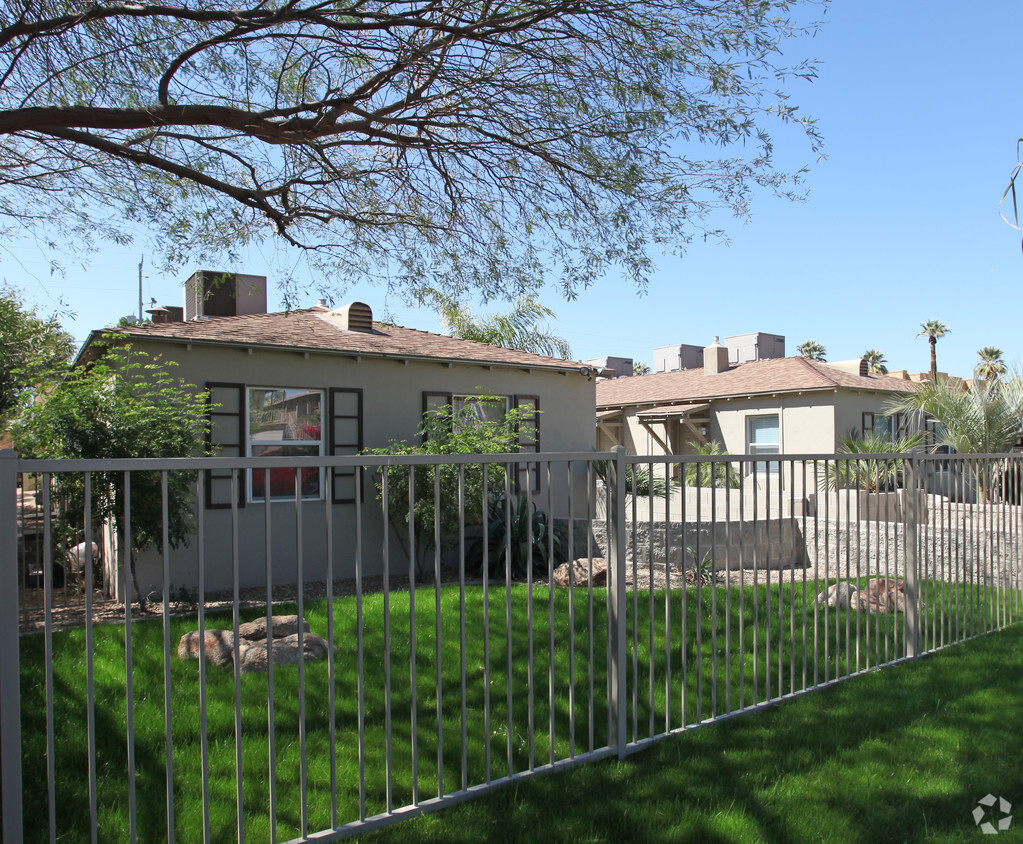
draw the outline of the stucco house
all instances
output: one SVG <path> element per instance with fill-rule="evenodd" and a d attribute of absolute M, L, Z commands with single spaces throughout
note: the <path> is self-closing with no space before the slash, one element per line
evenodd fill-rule
<path fill-rule="evenodd" d="M 519 407 L 537 410 L 533 431 L 522 433 L 522 451 L 592 451 L 595 373 L 584 364 L 463 340 L 375 321 L 368 306 L 357 302 L 334 310 L 325 305 L 284 313 L 266 313 L 265 278 L 230 276 L 196 273 L 186 284 L 186 308 L 154 308 L 154 321 L 115 330 L 142 350 L 176 362 L 175 375 L 211 392 L 211 441 L 220 456 L 314 456 L 351 455 L 398 440 L 414 440 L 425 410 L 441 405 L 463 406 L 482 393 L 499 397 L 505 408 Z M 206 588 L 221 589 L 231 585 L 231 473 L 208 471 L 204 507 Z M 266 584 L 262 530 L 266 491 L 260 472 L 245 472 L 237 503 L 240 515 L 239 545 L 243 586 Z M 294 473 L 284 468 L 270 475 L 274 581 L 295 582 Z M 325 486 L 322 469 L 304 469 L 302 477 L 304 566 L 306 579 L 324 576 Z M 339 470 L 334 477 L 331 507 L 337 576 L 353 576 L 355 470 Z M 364 574 L 380 572 L 382 526 L 372 488 L 362 493 Z M 196 581 L 196 549 L 186 548 L 172 553 L 172 586 L 192 588 Z M 140 587 L 157 593 L 162 579 L 161 562 L 153 551 L 138 563 Z M 79 354 L 80 363 L 96 353 L 104 330 L 92 333 Z M 531 492 L 544 496 L 546 478 L 533 471 L 528 482 Z M 199 295 L 208 286 L 216 295 Z"/>
<path fill-rule="evenodd" d="M 726 348 L 716 341 L 703 350 L 703 367 L 598 381 L 596 389 L 598 450 L 622 444 L 630 454 L 692 454 L 698 444 L 716 439 L 732 454 L 834 454 L 842 438 L 850 433 L 898 433 L 904 426 L 904 420 L 887 412 L 886 405 L 896 394 L 915 390 L 915 384 L 901 378 L 869 374 L 863 361 L 829 364 L 800 357 L 771 358 L 730 365 Z"/>

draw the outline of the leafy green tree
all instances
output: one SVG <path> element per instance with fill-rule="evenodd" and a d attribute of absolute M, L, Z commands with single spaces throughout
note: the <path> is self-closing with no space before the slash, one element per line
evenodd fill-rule
<path fill-rule="evenodd" d="M 172 362 L 153 357 L 112 339 L 103 356 L 92 364 L 75 368 L 34 404 L 26 408 L 12 425 L 15 447 L 25 458 L 172 458 L 207 454 L 208 395 L 170 374 Z M 161 473 L 149 471 L 130 472 L 130 537 L 128 557 L 136 598 L 143 609 L 147 600 L 138 587 L 134 557 L 151 545 L 163 550 L 163 502 Z M 193 510 L 195 502 L 194 472 L 169 472 L 167 493 L 168 541 L 175 548 L 188 543 L 193 527 Z M 92 472 L 90 510 L 93 525 L 111 519 L 123 537 L 126 490 L 124 472 Z M 66 533 L 59 541 L 78 542 L 82 537 L 86 501 L 83 477 L 78 473 L 55 473 L 54 488 L 61 510 L 60 529 Z"/>
<path fill-rule="evenodd" d="M 74 338 L 60 326 L 55 316 L 45 317 L 39 315 L 37 309 L 25 307 L 21 292 L 9 286 L 0 287 L 0 419 L 13 410 L 25 396 L 44 381 L 48 373 L 66 365 L 75 350 Z"/>
<path fill-rule="evenodd" d="M 868 365 L 868 371 L 873 374 L 884 375 L 888 373 L 888 369 L 886 365 L 886 359 L 882 351 L 874 349 L 869 349 L 863 353 L 862 360 L 866 361 Z"/>
<path fill-rule="evenodd" d="M 791 104 L 785 86 L 794 78 L 813 79 L 813 63 L 790 64 L 783 42 L 818 28 L 793 23 L 796 0 L 675 0 L 497 3 L 458 0 L 429 4 L 230 0 L 172 4 L 11 0 L 0 17 L 0 212 L 11 231 L 44 225 L 57 241 L 88 246 L 99 237 L 124 242 L 142 230 L 168 263 L 201 265 L 270 235 L 303 250 L 320 276 L 335 286 L 372 279 L 410 293 L 417 287 L 512 298 L 554 281 L 570 296 L 615 267 L 643 285 L 653 249 L 682 251 L 712 213 L 723 207 L 746 217 L 751 197 L 762 187 L 784 195 L 801 194 L 797 174 L 782 172 L 774 162 L 771 130 L 793 126 L 818 150 L 816 127 Z"/>
<path fill-rule="evenodd" d="M 519 297 L 510 313 L 480 318 L 473 315 L 469 309 L 447 298 L 440 298 L 437 306 L 442 319 L 452 336 L 497 346 L 565 359 L 572 357 L 569 343 L 549 330 L 541 328 L 536 324 L 542 319 L 555 319 L 554 312 L 531 296 Z"/>
<path fill-rule="evenodd" d="M 387 517 L 405 555 L 414 561 L 420 574 L 425 572 L 428 552 L 435 549 L 438 525 L 441 550 L 457 541 L 460 525 L 475 526 L 482 524 L 490 505 L 506 497 L 506 468 L 499 464 L 488 465 L 485 472 L 482 464 L 448 465 L 432 466 L 389 465 L 380 469 L 375 480 L 379 500 L 384 500 L 386 474 Z M 425 414 L 418 433 L 422 443 L 397 442 L 385 447 L 365 450 L 367 455 L 437 455 L 514 453 L 531 430 L 536 410 L 515 407 L 497 418 L 476 412 L 472 404 L 468 403 L 458 412 L 448 405 L 432 409 Z M 501 397 L 482 395 L 474 397 L 475 403 L 504 402 Z M 459 511 L 459 487 L 461 483 L 464 513 Z M 435 494 L 438 482 L 440 489 L 439 500 Z"/>
<path fill-rule="evenodd" d="M 818 361 L 826 361 L 826 348 L 821 344 L 811 339 L 809 339 L 797 346 L 797 350 L 802 357 Z"/>
<path fill-rule="evenodd" d="M 950 333 L 950 330 L 946 324 L 939 320 L 928 320 L 920 324 L 922 330 L 916 335 L 917 337 L 926 336 L 930 345 L 930 369 L 932 382 L 937 381 L 936 347 L 937 340 Z"/>
<path fill-rule="evenodd" d="M 994 380 L 1005 374 L 1007 369 L 1003 359 L 1003 351 L 997 347 L 987 346 L 978 350 L 978 361 L 974 368 L 975 377 L 987 380 Z"/>

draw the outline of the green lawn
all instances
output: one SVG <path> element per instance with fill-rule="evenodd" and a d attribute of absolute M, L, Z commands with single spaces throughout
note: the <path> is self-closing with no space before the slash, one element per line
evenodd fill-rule
<path fill-rule="evenodd" d="M 766 712 L 727 720 L 673 737 L 622 761 L 604 761 L 508 787 L 472 802 L 395 826 L 367 837 L 371 841 L 648 842 L 967 842 L 1023 841 L 1023 626 L 1017 624 L 1005 630 L 952 647 L 919 660 L 882 669 L 770 707 Z M 980 798 L 990 793 L 1013 803 L 1013 827 L 989 839 L 975 826 L 972 813 Z"/>
<path fill-rule="evenodd" d="M 578 589 L 572 606 L 567 591 L 533 588 L 531 648 L 528 591 L 520 586 L 491 590 L 489 636 L 484 635 L 482 590 L 467 590 L 465 659 L 467 717 L 463 723 L 459 590 L 441 589 L 440 730 L 438 722 L 435 591 L 416 592 L 416 684 L 410 683 L 409 595 L 391 595 L 391 795 L 394 808 L 438 794 L 438 747 L 442 748 L 444 792 L 479 782 L 489 773 L 495 779 L 549 761 L 552 711 L 556 759 L 607 744 L 605 592 L 594 591 L 594 647 L 590 677 L 587 592 Z M 918 664 L 892 669 L 784 705 L 785 719 L 769 713 L 690 733 L 624 764 L 601 763 L 511 788 L 483 803 L 416 822 L 414 834 L 448 840 L 447 819 L 453 824 L 451 837 L 517 835 L 519 815 L 547 837 L 617 839 L 627 835 L 635 815 L 639 838 L 713 834 L 784 839 L 788 826 L 772 827 L 754 811 L 764 788 L 780 807 L 799 800 L 800 789 L 839 793 L 845 786 L 787 779 L 858 743 L 877 724 L 916 724 L 903 718 L 921 703 L 933 717 L 942 707 L 928 682 L 863 693 L 859 705 L 840 703 L 850 691 L 940 662 L 935 656 Z M 708 589 L 629 595 L 629 676 L 636 695 L 629 698 L 628 737 L 634 740 L 786 692 L 898 655 L 902 647 L 901 619 L 813 610 L 813 594 L 799 584 L 782 589 Z M 274 671 L 274 787 L 279 841 L 301 832 L 301 746 L 305 745 L 308 831 L 331 826 L 331 733 L 333 729 L 340 823 L 356 819 L 359 813 L 357 618 L 354 598 L 335 603 L 335 712 L 331 719 L 327 662 L 306 664 L 304 701 L 299 694 L 297 665 Z M 60 840 L 87 840 L 89 819 L 84 630 L 54 635 L 57 833 Z M 162 626 L 151 620 L 134 625 L 132 637 L 137 815 L 141 840 L 165 838 L 165 748 Z M 96 723 L 100 838 L 120 838 L 128 825 L 124 627 L 103 627 L 95 629 Z M 182 841 L 202 838 L 202 737 L 197 663 L 172 659 L 175 828 Z M 238 822 L 236 808 L 234 677 L 231 669 L 207 668 L 207 737 L 212 840 L 233 840 Z M 29 840 L 47 839 L 44 639 L 36 635 L 22 638 L 24 757 Z M 267 677 L 246 674 L 240 688 L 245 837 L 268 840 L 270 792 Z M 387 796 L 382 595 L 364 600 L 366 815 L 384 812 Z M 986 625 L 991 601 L 975 588 L 956 592 L 965 614 L 945 617 L 950 634 L 956 617 L 980 627 Z M 908 754 L 907 765 L 927 771 L 931 754 L 951 740 L 940 732 Z M 874 764 L 848 774 L 864 790 L 890 767 L 880 756 L 888 737 L 882 733 Z M 567 809 L 565 828 L 550 829 L 551 814 L 560 815 L 566 794 L 585 794 L 591 783 L 596 792 Z M 304 606 L 314 633 L 327 633 L 326 604 Z M 711 746 L 743 728 L 754 731 L 734 751 Z M 1012 633 L 985 638 L 970 646 L 979 659 Z M 194 617 L 172 621 L 172 646 L 197 624 Z M 845 709 L 874 713 L 870 724 L 846 723 Z M 973 683 L 974 694 L 997 695 L 997 680 Z M 627 807 L 603 796 L 605 790 L 641 798 Z M 929 793 L 920 779 L 903 782 L 905 795 Z M 711 801 L 726 780 L 733 795 L 725 805 Z M 230 627 L 230 617 L 208 615 L 207 627 Z M 735 789 L 748 766 L 753 766 L 741 796 Z M 416 698 L 416 742 L 412 742 L 412 696 Z M 787 714 L 809 705 L 805 723 Z M 996 720 L 1017 701 L 986 713 Z M 644 766 L 654 756 L 658 759 L 647 782 Z M 530 653 L 534 694 L 529 707 Z"/>

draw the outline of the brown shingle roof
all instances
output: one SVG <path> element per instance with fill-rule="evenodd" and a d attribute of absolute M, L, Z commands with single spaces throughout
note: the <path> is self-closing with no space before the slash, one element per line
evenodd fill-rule
<path fill-rule="evenodd" d="M 327 308 L 315 307 L 286 313 L 267 313 L 165 323 L 149 323 L 93 333 L 78 357 L 84 356 L 90 344 L 104 333 L 122 334 L 131 337 L 185 343 L 271 348 L 306 351 L 490 364 L 578 371 L 584 367 L 582 363 L 519 351 L 374 321 L 372 333 L 343 330 L 317 315 L 329 313 Z"/>
<path fill-rule="evenodd" d="M 917 385 L 901 379 L 878 375 L 858 376 L 800 356 L 764 360 L 741 364 L 715 375 L 705 375 L 702 368 L 611 379 L 598 382 L 596 386 L 597 408 L 605 408 L 629 405 L 656 404 L 788 392 L 845 389 L 892 393 L 913 391 Z"/>

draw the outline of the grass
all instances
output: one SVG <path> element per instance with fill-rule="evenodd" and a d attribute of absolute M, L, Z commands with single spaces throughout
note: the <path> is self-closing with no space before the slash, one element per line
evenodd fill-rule
<path fill-rule="evenodd" d="M 459 591 L 446 586 L 440 593 L 440 648 L 437 641 L 435 592 L 423 589 L 416 594 L 416 683 L 410 681 L 409 595 L 391 595 L 392 736 L 391 787 L 394 808 L 438 794 L 438 747 L 445 793 L 483 780 L 488 769 L 495 778 L 549 761 L 551 717 L 557 759 L 607 743 L 604 591 L 595 591 L 592 693 L 586 592 L 547 591 L 516 586 L 491 590 L 488 627 L 484 626 L 481 589 L 466 591 L 466 720 L 462 721 Z M 813 597 L 798 584 L 778 589 L 691 588 L 686 592 L 629 594 L 629 616 L 629 739 L 638 739 L 830 678 L 902 653 L 902 620 L 831 611 L 814 616 Z M 447 818 L 454 824 L 453 836 L 517 834 L 487 812 L 533 815 L 546 838 L 563 834 L 550 828 L 550 815 L 560 815 L 566 789 L 608 788 L 630 794 L 630 809 L 595 795 L 586 813 L 565 824 L 563 840 L 608 840 L 624 836 L 638 813 L 638 829 L 676 829 L 675 812 L 694 818 L 689 834 L 700 836 L 701 825 L 774 838 L 745 802 L 713 809 L 713 821 L 700 819 L 700 806 L 712 807 L 718 784 L 752 765 L 758 769 L 745 789 L 765 788 L 776 800 L 794 800 L 811 782 L 779 788 L 786 776 L 847 745 L 856 746 L 867 725 L 846 722 L 841 705 L 828 719 L 790 728 L 769 713 L 684 735 L 690 749 L 671 757 L 676 739 L 627 763 L 593 765 L 508 789 L 484 802 L 416 822 L 414 835 L 448 840 Z M 274 732 L 269 732 L 267 676 L 244 675 L 241 686 L 243 825 L 250 841 L 270 838 L 268 758 L 273 743 L 277 837 L 282 840 L 302 833 L 302 746 L 306 755 L 306 830 L 329 828 L 333 764 L 341 823 L 359 817 L 357 610 L 353 599 L 335 602 L 334 716 L 330 712 L 330 676 L 326 661 L 304 666 L 305 695 L 300 697 L 297 665 L 274 671 Z M 53 639 L 57 837 L 69 841 L 88 839 L 89 813 L 84 630 L 59 632 Z M 166 837 L 163 631 L 159 622 L 145 621 L 132 627 L 133 720 L 138 834 L 143 841 Z M 121 838 L 129 823 L 124 632 L 120 626 L 95 629 L 96 718 L 100 838 Z M 172 657 L 174 825 L 182 841 L 202 838 L 203 738 L 198 665 Z M 210 821 L 213 841 L 236 837 L 235 690 L 232 670 L 208 666 L 206 691 Z M 26 807 L 28 841 L 47 838 L 45 643 L 41 635 L 21 638 L 24 741 Z M 383 597 L 375 594 L 364 601 L 366 815 L 386 809 Z M 990 616 L 990 597 L 974 587 L 947 587 L 964 611 L 953 618 L 984 629 Z M 864 683 L 919 668 L 914 664 L 821 691 L 784 707 L 811 706 Z M 731 751 L 714 749 L 714 742 L 738 729 L 731 724 L 759 725 L 749 746 Z M 902 715 L 868 692 L 859 703 L 880 723 L 901 723 Z M 672 822 L 659 821 L 665 776 L 688 801 L 682 807 L 668 801 Z M 648 781 L 639 772 L 650 753 L 676 761 Z M 327 634 L 326 604 L 304 606 L 314 633 Z M 195 617 L 172 620 L 172 651 L 181 635 L 196 627 Z M 930 704 L 931 689 L 919 689 L 900 704 Z M 230 627 L 230 617 L 210 615 L 207 627 Z M 851 777 L 881 776 L 887 764 L 879 754 L 875 770 Z M 442 675 L 438 723 L 436 681 Z M 416 696 L 415 742 L 410 716 Z M 916 755 L 928 756 L 924 739 Z M 973 694 L 988 687 L 976 680 Z M 528 633 L 532 605 L 532 648 Z"/>
<path fill-rule="evenodd" d="M 985 840 L 971 816 L 980 798 L 989 793 L 1009 799 L 1017 813 L 1011 828 L 994 841 L 1023 841 L 1019 810 L 1023 802 L 1023 675 L 1023 626 L 1018 625 L 904 664 L 870 673 L 770 707 L 766 712 L 728 720 L 670 738 L 623 761 L 601 762 L 517 784 L 448 810 L 397 825 L 367 837 L 368 841 L 475 842 L 479 841 L 544 842 L 956 842 Z"/>

